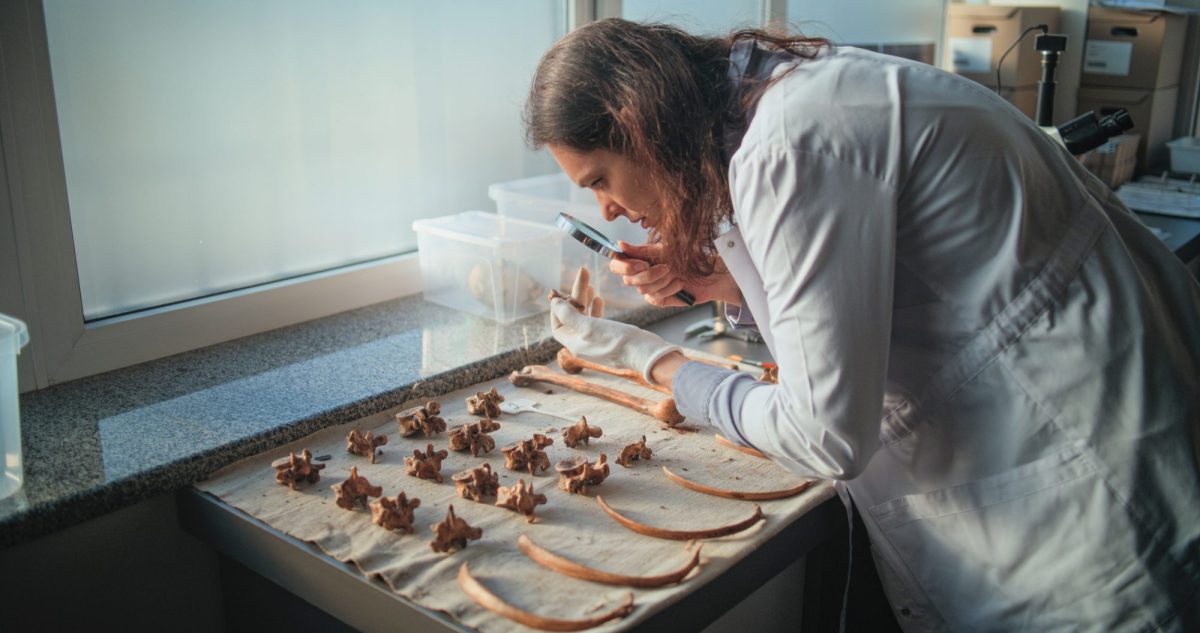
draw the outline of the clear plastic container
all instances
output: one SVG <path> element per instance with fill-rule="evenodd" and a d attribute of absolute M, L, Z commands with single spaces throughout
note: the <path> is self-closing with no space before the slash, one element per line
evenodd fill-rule
<path fill-rule="evenodd" d="M 644 244 L 647 240 L 647 232 L 639 226 L 621 218 L 611 222 L 606 221 L 592 192 L 575 184 L 562 173 L 492 184 L 488 191 L 500 215 L 553 225 L 559 213 L 566 212 L 595 228 L 615 241 L 622 240 L 632 244 Z M 564 245 L 560 286 L 569 290 L 579 267 L 587 266 L 592 274 L 593 286 L 609 305 L 616 307 L 633 307 L 645 304 L 637 290 L 622 284 L 620 278 L 608 271 L 608 260 L 571 240 Z"/>
<path fill-rule="evenodd" d="M 559 284 L 563 234 L 555 227 L 479 211 L 469 211 L 458 214 L 415 221 L 412 227 L 417 234 L 419 257 L 425 300 L 504 323 L 548 311 L 547 293 Z"/>
<path fill-rule="evenodd" d="M 1167 143 L 1170 151 L 1171 171 L 1189 173 L 1200 173 L 1200 137 L 1181 137 Z"/>
<path fill-rule="evenodd" d="M 19 414 L 19 392 L 16 360 L 20 351 L 29 341 L 28 329 L 23 322 L 15 318 L 0 314 L 0 453 L 3 457 L 4 467 L 3 478 L 0 478 L 0 499 L 6 498 L 17 492 L 23 484 L 23 470 L 21 436 Z"/>

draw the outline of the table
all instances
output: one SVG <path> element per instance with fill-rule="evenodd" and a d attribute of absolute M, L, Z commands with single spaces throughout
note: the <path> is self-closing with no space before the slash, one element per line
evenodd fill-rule
<path fill-rule="evenodd" d="M 1200 220 L 1135 211 L 1140 219 L 1148 226 L 1164 231 L 1168 234 L 1163 243 L 1173 252 L 1186 264 L 1200 256 Z"/>
<path fill-rule="evenodd" d="M 394 595 L 382 582 L 367 580 L 356 568 L 330 557 L 312 545 L 289 536 L 206 493 L 191 489 L 181 492 L 178 499 L 180 523 L 187 530 L 226 556 L 231 562 L 274 584 L 331 617 L 329 624 L 361 630 L 395 630 L 400 623 L 405 630 L 422 631 L 464 630 L 455 620 Z M 840 503 L 833 498 L 797 519 L 719 576 L 689 591 L 687 596 L 639 624 L 634 630 L 698 630 L 715 620 L 800 558 L 810 556 L 805 572 L 804 621 L 807 630 L 829 630 L 836 627 L 845 575 L 846 515 Z M 694 322 L 710 316 L 708 308 L 680 313 L 652 327 L 667 339 L 697 347 L 695 340 L 683 340 L 683 331 Z M 765 346 L 732 339 L 718 339 L 702 346 L 708 352 L 724 355 L 735 354 L 754 359 L 767 360 Z"/>

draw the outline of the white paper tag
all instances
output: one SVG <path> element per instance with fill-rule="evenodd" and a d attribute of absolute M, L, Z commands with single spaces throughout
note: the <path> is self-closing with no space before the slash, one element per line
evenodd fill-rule
<path fill-rule="evenodd" d="M 987 73 L 992 71 L 991 61 L 992 55 L 992 38 L 970 37 L 955 37 L 949 39 L 949 43 L 951 58 L 951 67 L 954 72 L 977 73 Z"/>
<path fill-rule="evenodd" d="M 1085 53 L 1084 68 L 1084 73 L 1119 76 L 1129 76 L 1133 47 L 1133 42 L 1126 42 L 1103 40 L 1093 40 L 1087 42 Z"/>

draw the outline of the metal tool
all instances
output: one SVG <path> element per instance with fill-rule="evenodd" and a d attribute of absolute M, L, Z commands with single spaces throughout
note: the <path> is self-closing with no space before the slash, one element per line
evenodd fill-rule
<path fill-rule="evenodd" d="M 556 224 L 560 229 L 585 246 L 604 257 L 610 259 L 626 256 L 617 244 L 601 233 L 587 224 L 566 213 L 560 213 L 557 218 Z M 694 296 L 686 291 L 681 290 L 673 295 L 687 305 L 692 306 L 695 302 Z"/>
<path fill-rule="evenodd" d="M 499 404 L 501 412 L 512 414 L 527 412 L 532 412 L 576 423 L 577 419 L 572 417 L 548 411 L 538 408 L 538 404 L 534 401 L 526 399 L 508 399 Z"/>

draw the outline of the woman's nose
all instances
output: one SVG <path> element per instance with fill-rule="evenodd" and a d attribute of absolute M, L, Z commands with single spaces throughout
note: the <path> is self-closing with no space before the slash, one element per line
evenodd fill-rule
<path fill-rule="evenodd" d="M 595 192 L 597 200 L 602 212 L 602 214 L 606 221 L 613 221 L 623 213 L 624 209 L 609 196 L 601 192 Z"/>

